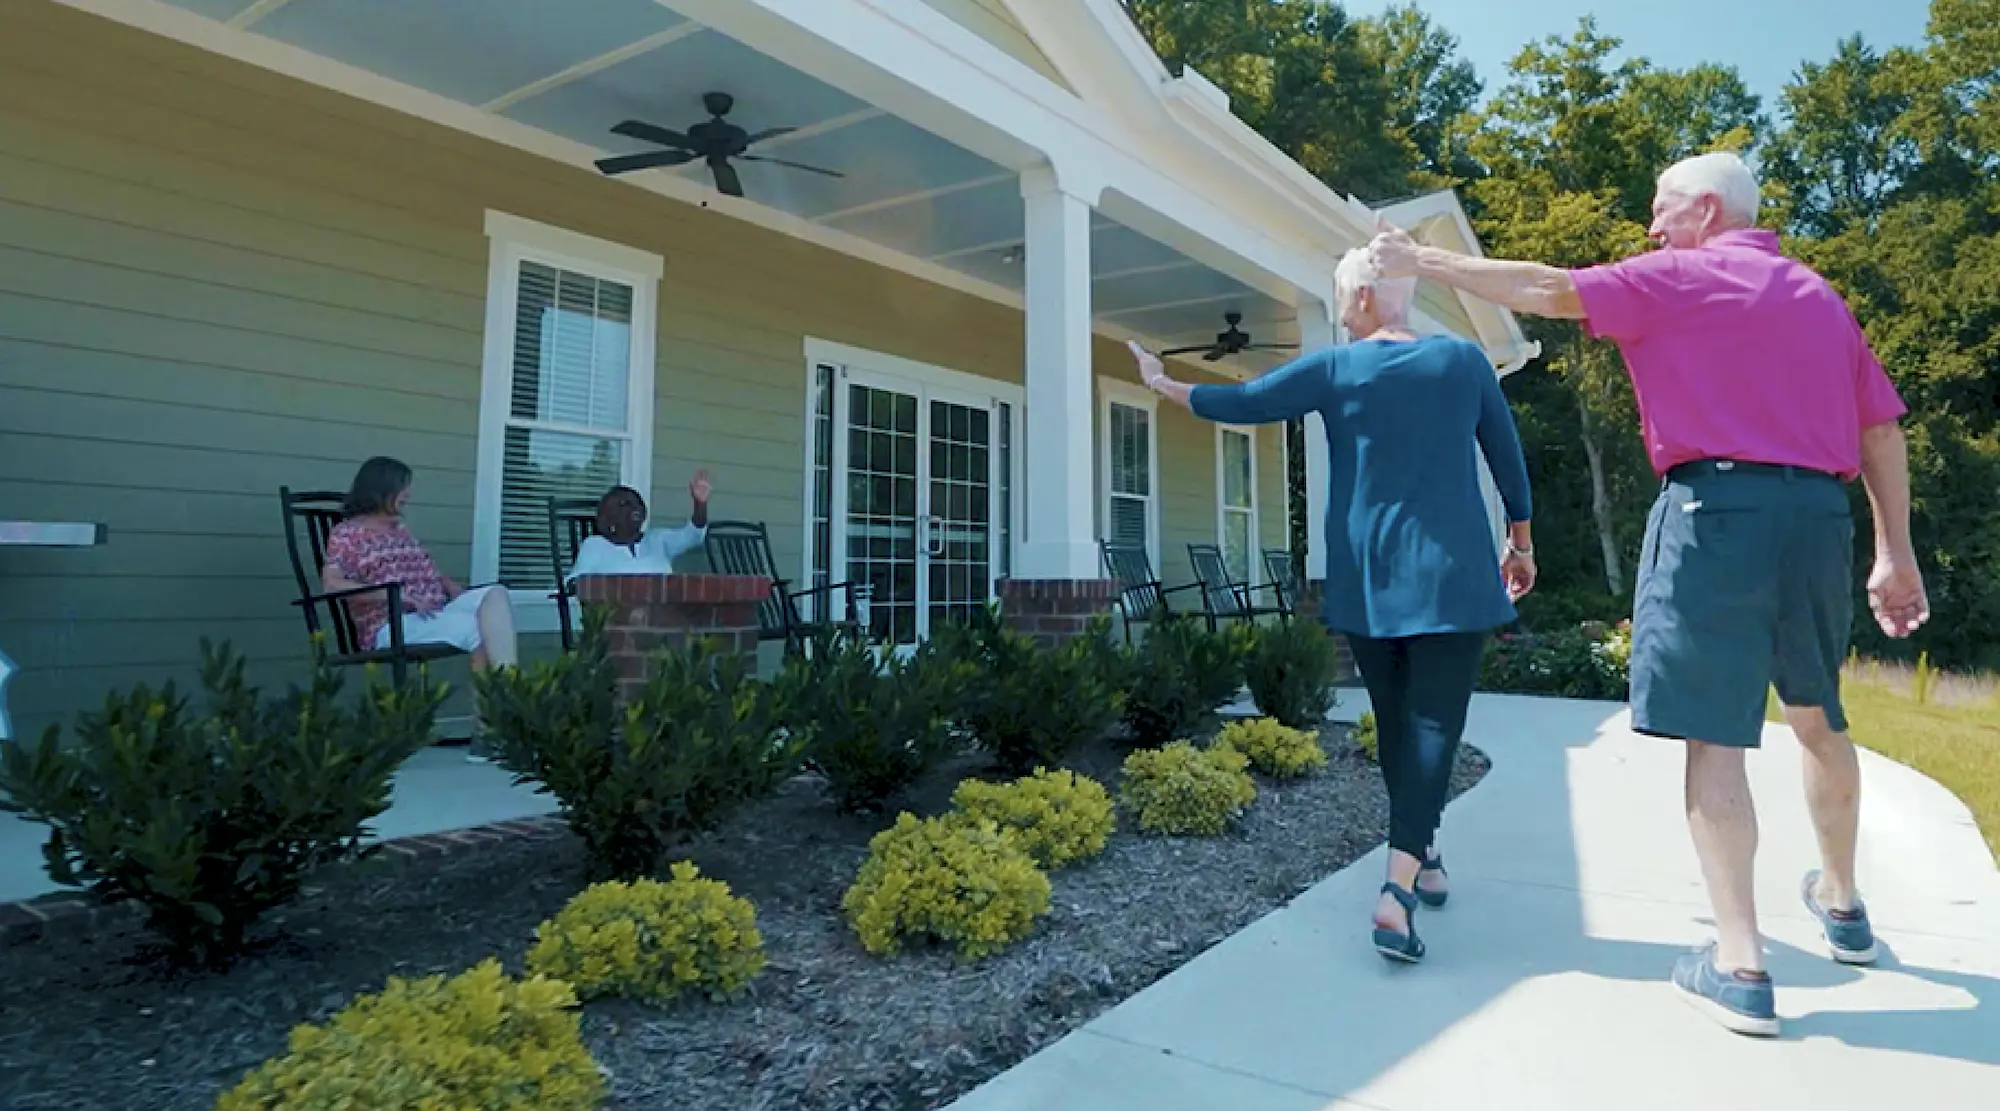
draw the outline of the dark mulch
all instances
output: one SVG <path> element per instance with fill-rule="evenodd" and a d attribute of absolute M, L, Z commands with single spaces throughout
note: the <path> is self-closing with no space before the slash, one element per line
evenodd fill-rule
<path fill-rule="evenodd" d="M 655 1010 L 612 1001 L 585 1008 L 586 1041 L 612 1078 L 609 1108 L 708 1111 L 911 1109 L 938 1107 L 1116 1004 L 1382 842 L 1387 809 L 1378 774 L 1338 727 L 1327 738 L 1332 760 L 1325 774 L 1291 785 L 1260 784 L 1260 798 L 1236 832 L 1214 839 L 1163 839 L 1121 831 L 1099 859 L 1055 874 L 1052 911 L 1031 939 L 969 967 L 934 948 L 883 961 L 864 953 L 839 913 L 839 899 L 883 819 L 835 816 L 813 780 L 803 778 L 690 852 L 697 864 L 755 903 L 771 964 L 745 997 L 728 1004 L 686 1003 Z M 248 1069 L 281 1050 L 294 1024 L 322 1020 L 358 993 L 378 991 L 386 976 L 455 973 L 494 953 L 517 972 L 535 926 L 582 886 L 581 852 L 566 839 L 488 847 L 425 864 L 346 868 L 308 899 L 271 918 L 262 950 L 223 975 L 165 973 L 139 930 L 43 941 L 0 952 L 0 1106 L 17 1111 L 203 1111 Z M 943 809 L 957 775 L 979 770 L 968 764 L 947 770 L 905 804 L 923 814 Z M 1108 744 L 1078 755 L 1078 768 L 1110 782 L 1122 753 Z M 1470 787 L 1488 768 L 1483 754 L 1465 752 L 1454 792 Z"/>

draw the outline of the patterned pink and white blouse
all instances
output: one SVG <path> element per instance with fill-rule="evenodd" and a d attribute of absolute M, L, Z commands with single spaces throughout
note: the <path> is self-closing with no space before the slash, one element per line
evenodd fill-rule
<path fill-rule="evenodd" d="M 442 609 L 449 599 L 451 580 L 440 572 L 435 562 L 400 520 L 378 523 L 350 519 L 335 526 L 330 533 L 325 554 L 327 566 L 351 582 L 365 586 L 400 581 L 405 613 L 430 614 Z M 369 594 L 346 600 L 363 649 L 373 648 L 387 621 L 387 600 L 384 594 Z"/>

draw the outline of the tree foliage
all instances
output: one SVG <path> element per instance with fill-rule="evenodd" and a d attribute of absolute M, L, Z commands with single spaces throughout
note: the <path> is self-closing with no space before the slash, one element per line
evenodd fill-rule
<path fill-rule="evenodd" d="M 1769 115 L 1728 66 L 1661 69 L 1583 19 L 1573 33 L 1525 44 L 1488 102 L 1450 32 L 1409 6 L 1357 21 L 1326 0 L 1127 0 L 1127 8 L 1170 66 L 1191 65 L 1229 92 L 1238 114 L 1340 192 L 1381 199 L 1445 185 L 1459 189 L 1489 254 L 1575 266 L 1613 260 L 1642 249 L 1657 172 L 1679 158 L 1710 149 L 1742 150 L 1764 177 L 1767 222 L 1785 232 L 1787 249 L 1823 273 L 1846 297 L 1908 405 L 1913 477 L 1913 530 L 1936 616 L 1908 645 L 1885 645 L 1863 613 L 1855 631 L 1867 651 L 1926 651 L 1945 665 L 2000 667 L 2000 401 L 2000 0 L 1931 0 L 1926 39 L 1915 47 L 1876 51 L 1858 37 L 1842 41 L 1828 59 L 1803 61 Z M 1522 609 L 1526 620 L 1617 619 L 1655 482 L 1640 445 L 1635 404 L 1617 351 L 1567 323 L 1522 321 L 1546 355 L 1507 383 L 1536 487 L 1542 586 Z M 1873 539 L 1861 528 L 1856 551 L 1864 575 Z"/>

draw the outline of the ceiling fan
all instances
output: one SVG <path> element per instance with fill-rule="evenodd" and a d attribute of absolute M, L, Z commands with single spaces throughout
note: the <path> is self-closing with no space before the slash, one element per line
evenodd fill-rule
<path fill-rule="evenodd" d="M 762 162 L 837 178 L 845 177 L 841 172 L 791 161 L 746 153 L 755 144 L 796 131 L 794 127 L 776 127 L 752 134 L 725 120 L 735 103 L 728 93 L 712 92 L 703 95 L 703 105 L 712 117 L 688 127 L 684 133 L 637 120 L 624 120 L 611 129 L 613 133 L 662 145 L 668 149 L 599 159 L 595 166 L 607 176 L 660 167 L 675 167 L 701 160 L 706 162 L 719 192 L 734 197 L 744 196 L 741 180 L 731 160 Z"/>
<path fill-rule="evenodd" d="M 1166 350 L 1159 353 L 1163 356 L 1170 356 L 1202 352 L 1204 361 L 1216 361 L 1228 356 L 1252 350 L 1293 351 L 1299 349 L 1297 344 L 1266 344 L 1252 343 L 1250 335 L 1239 328 L 1242 318 L 1241 312 L 1225 312 L 1226 330 L 1217 334 L 1214 343 Z"/>

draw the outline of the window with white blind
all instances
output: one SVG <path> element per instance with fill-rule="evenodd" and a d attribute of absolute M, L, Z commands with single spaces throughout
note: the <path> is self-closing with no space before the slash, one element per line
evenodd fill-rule
<path fill-rule="evenodd" d="M 545 607 L 557 574 L 548 521 L 550 500 L 596 498 L 614 485 L 630 485 L 649 498 L 654 351 L 654 308 L 662 265 L 658 256 L 497 213 L 487 214 L 491 248 L 474 542 L 474 581 L 499 582 L 517 592 L 521 608 Z"/>
<path fill-rule="evenodd" d="M 1254 582 L 1262 578 L 1251 573 L 1258 561 L 1255 435 L 1254 429 L 1218 426 L 1217 476 L 1218 518 L 1218 544 L 1233 578 L 1240 582 Z"/>
<path fill-rule="evenodd" d="M 1156 398 L 1148 392 L 1113 382 L 1103 382 L 1101 482 L 1105 497 L 1102 527 L 1106 538 L 1115 544 L 1145 547 L 1157 572 L 1159 564 L 1156 424 L 1157 420 Z"/>

